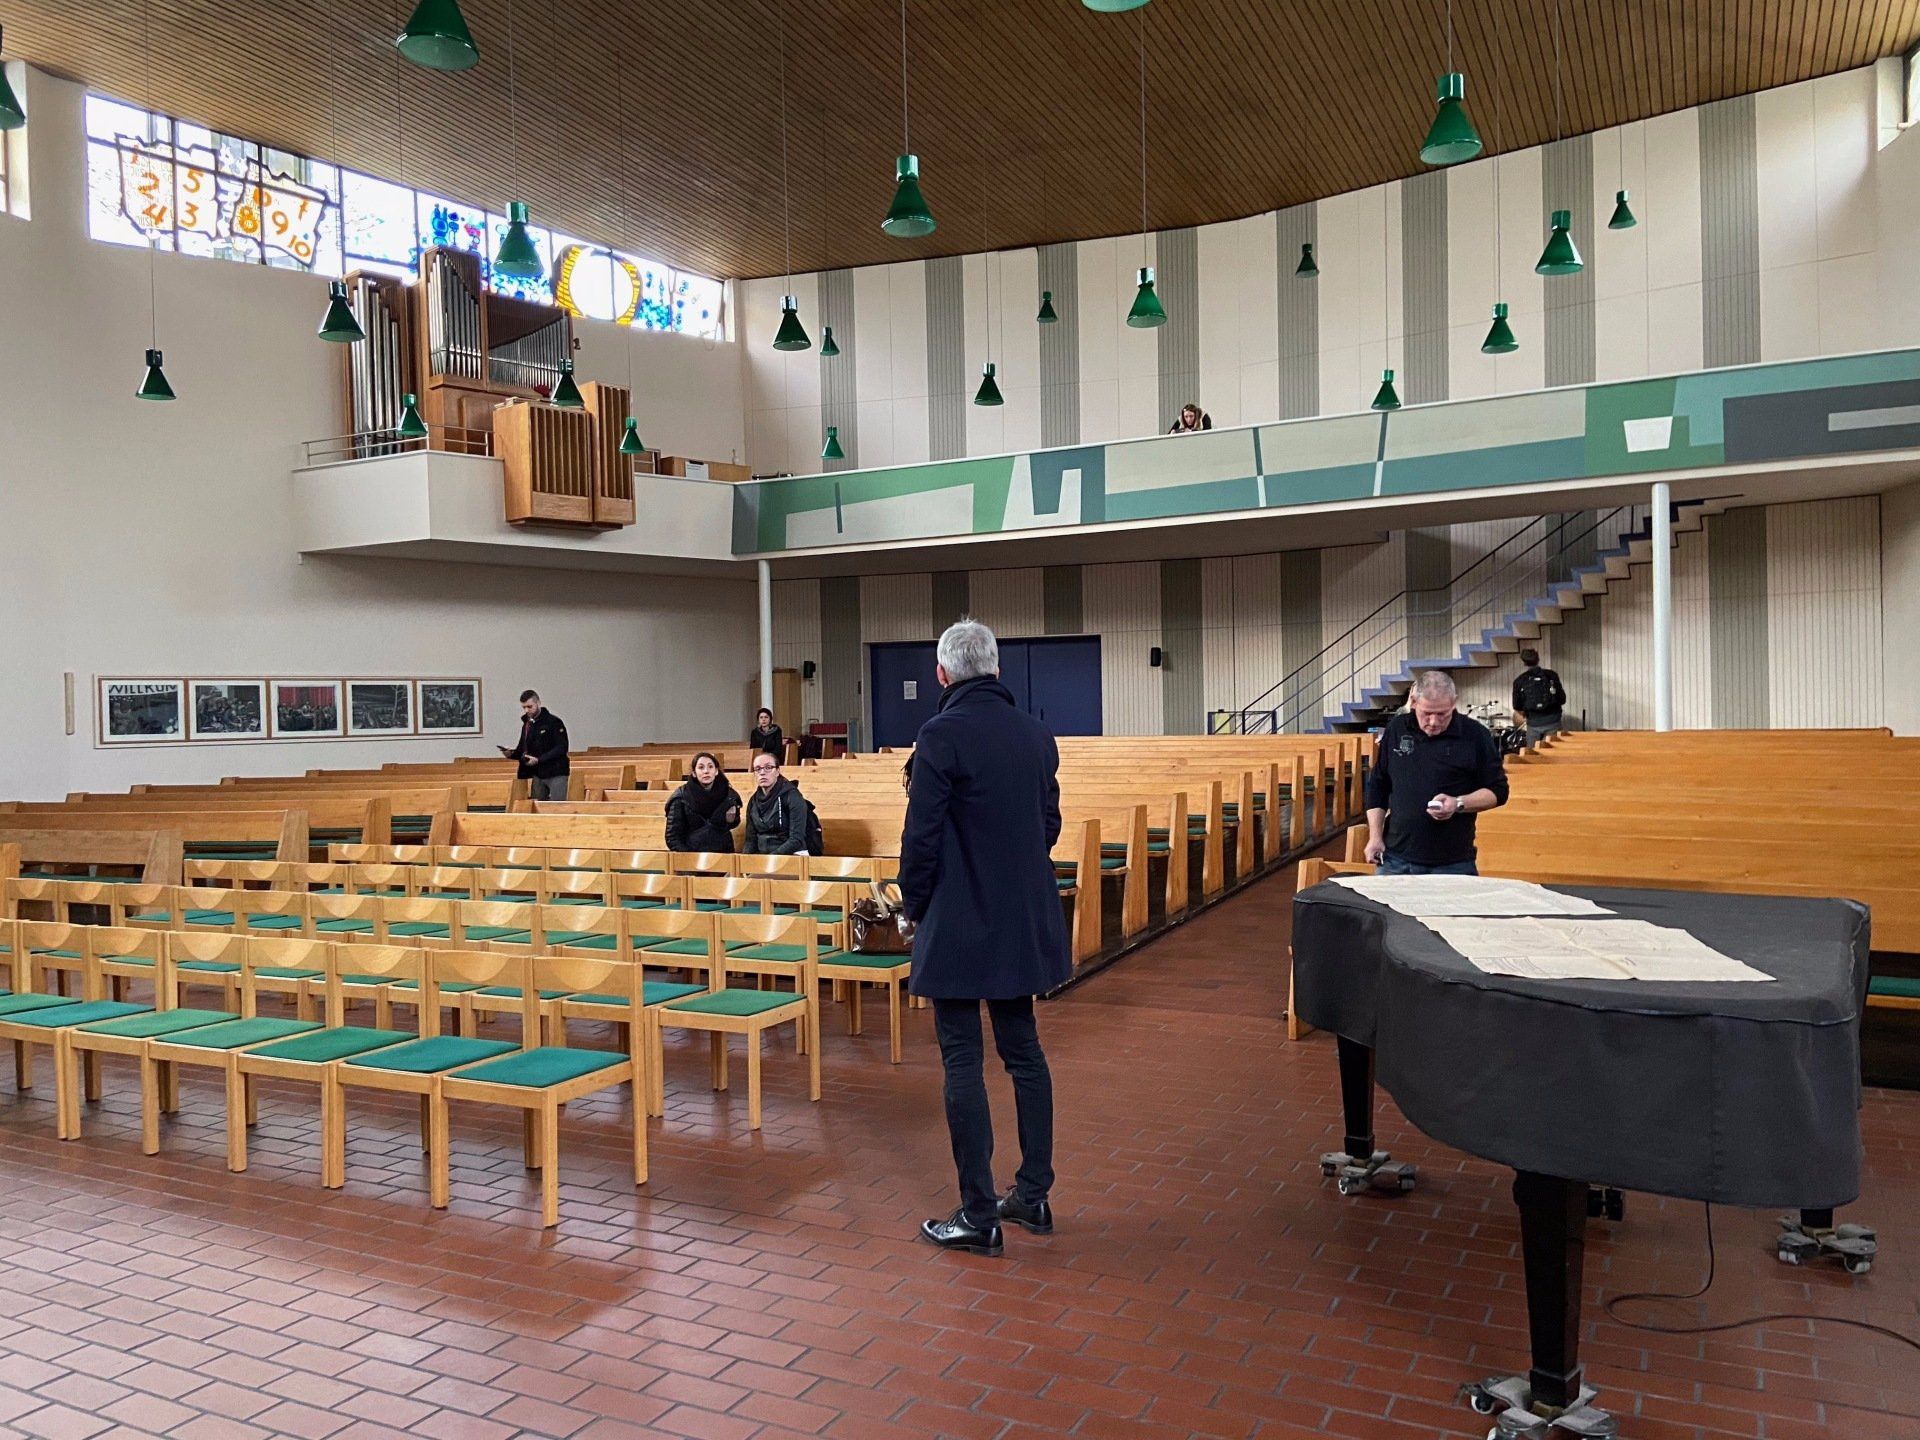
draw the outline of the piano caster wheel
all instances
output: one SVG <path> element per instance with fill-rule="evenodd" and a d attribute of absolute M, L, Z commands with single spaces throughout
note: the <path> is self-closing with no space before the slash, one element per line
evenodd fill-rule
<path fill-rule="evenodd" d="M 1524 1375 L 1463 1385 L 1460 1392 L 1476 1415 L 1495 1415 L 1495 1424 L 1487 1431 L 1487 1440 L 1577 1440 L 1617 1440 L 1617 1427 L 1613 1416 L 1592 1406 L 1598 1392 L 1583 1386 L 1573 1405 L 1549 1414 L 1538 1414 L 1532 1409 L 1530 1388 Z"/>
<path fill-rule="evenodd" d="M 1848 1275 L 1868 1274 L 1877 1251 L 1877 1236 L 1873 1227 L 1856 1224 L 1842 1224 L 1829 1229 L 1811 1229 L 1803 1225 L 1797 1215 L 1780 1216 L 1781 1233 L 1777 1243 L 1777 1258 L 1783 1263 L 1795 1265 L 1824 1258 L 1837 1259 Z"/>
<path fill-rule="evenodd" d="M 1480 1415 L 1492 1415 L 1499 1407 L 1499 1403 L 1484 1385 L 1473 1384 L 1463 1387 L 1463 1393 L 1473 1411 Z"/>
<path fill-rule="evenodd" d="M 1587 1197 L 1587 1214 L 1589 1218 L 1603 1218 L 1617 1223 L 1624 1219 L 1624 1195 L 1620 1190 L 1612 1187 L 1589 1186 Z"/>
<path fill-rule="evenodd" d="M 1394 1193 L 1407 1193 L 1416 1187 L 1416 1169 L 1410 1162 L 1393 1162 L 1387 1152 L 1377 1151 L 1363 1161 L 1358 1161 L 1344 1152 L 1329 1152 L 1322 1155 L 1320 1161 L 1323 1176 L 1336 1178 L 1336 1190 L 1343 1196 L 1352 1196 L 1371 1188 Z"/>

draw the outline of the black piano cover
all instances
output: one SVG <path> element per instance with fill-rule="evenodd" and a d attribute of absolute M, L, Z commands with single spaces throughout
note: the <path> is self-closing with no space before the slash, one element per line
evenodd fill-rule
<path fill-rule="evenodd" d="M 1742 1206 L 1837 1207 L 1857 1198 L 1861 1168 L 1859 1027 L 1868 981 L 1869 923 L 1866 908 L 1846 900 L 1552 886 L 1590 899 L 1621 916 L 1686 930 L 1711 947 L 1777 978 L 1769 982 L 1668 983 L 1586 980 L 1543 982 L 1482 973 L 1423 925 L 1336 884 L 1321 884 L 1296 896 L 1293 931 L 1295 1004 L 1303 1022 L 1375 1047 L 1378 1081 L 1414 1125 L 1445 1144 L 1502 1165 L 1625 1189 Z"/>

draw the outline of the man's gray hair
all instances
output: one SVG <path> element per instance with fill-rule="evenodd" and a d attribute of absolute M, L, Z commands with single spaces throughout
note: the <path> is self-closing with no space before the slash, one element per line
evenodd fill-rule
<path fill-rule="evenodd" d="M 1457 699 L 1457 687 L 1449 674 L 1439 670 L 1428 670 L 1420 674 L 1412 687 L 1409 697 L 1409 703 L 1415 699 L 1423 699 L 1433 703 Z"/>
<path fill-rule="evenodd" d="M 962 617 L 942 633 L 937 646 L 937 660 L 951 684 L 999 673 L 999 656 L 997 640 L 989 628 L 971 617 Z"/>

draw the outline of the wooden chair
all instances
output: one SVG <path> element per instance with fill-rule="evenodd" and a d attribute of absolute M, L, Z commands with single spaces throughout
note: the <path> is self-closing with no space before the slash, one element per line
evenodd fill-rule
<path fill-rule="evenodd" d="M 709 1035 L 711 1083 L 715 1091 L 728 1089 L 726 1035 L 739 1034 L 746 1038 L 749 1129 L 761 1128 L 761 1037 L 766 1030 L 788 1023 L 796 1025 L 796 1045 L 808 1056 L 810 1100 L 820 1100 L 818 968 L 816 923 L 809 916 L 720 916 L 717 920 L 721 945 L 730 947 L 721 963 L 728 972 L 758 974 L 790 974 L 797 984 L 794 992 L 721 987 L 648 1009 L 653 1049 L 654 1112 L 664 1112 L 664 1029 L 676 1027 Z M 730 948 L 734 941 L 746 942 L 738 948 Z"/>
<path fill-rule="evenodd" d="M 662 849 L 609 849 L 607 853 L 608 869 L 617 874 L 671 874 L 672 853 Z"/>
<path fill-rule="evenodd" d="M 308 937 L 253 936 L 254 944 L 243 956 L 243 965 L 251 971 L 252 983 L 257 993 L 277 995 L 294 1001 L 295 1015 L 302 1020 L 313 1019 L 312 981 L 324 981 L 332 954 L 330 941 Z"/>
<path fill-rule="evenodd" d="M 0 997 L 0 1040 L 12 1040 L 18 1093 L 28 1093 L 33 1087 L 33 1049 L 38 1044 L 57 1045 L 57 1033 L 69 1026 L 138 1013 L 151 1007 L 106 999 L 104 979 L 90 956 L 86 934 L 89 927 L 50 921 L 9 921 L 11 976 L 6 995 Z M 47 981 L 60 970 L 78 976 L 79 994 L 74 1000 L 55 992 Z"/>
<path fill-rule="evenodd" d="M 315 893 L 308 896 L 309 914 L 313 932 L 317 937 L 343 943 L 369 942 L 385 943 L 385 897 L 371 894 L 353 893 L 331 894 Z"/>
<path fill-rule="evenodd" d="M 670 855 L 670 874 L 686 877 L 730 877 L 736 874 L 735 862 L 737 857 L 731 853 L 719 852 L 677 852 Z"/>
<path fill-rule="evenodd" d="M 350 867 L 349 889 L 351 893 L 396 898 L 418 894 L 418 877 L 427 871 L 407 864 L 361 863 Z"/>
<path fill-rule="evenodd" d="M 762 895 L 763 910 L 770 914 L 801 913 L 809 915 L 820 925 L 823 951 L 845 949 L 848 943 L 849 917 L 854 893 L 866 889 L 843 881 L 810 880 L 767 880 Z"/>
<path fill-rule="evenodd" d="M 435 845 L 430 847 L 423 847 L 429 852 L 419 863 L 440 867 L 467 868 L 489 868 L 492 863 L 490 858 L 493 847 L 478 845 Z"/>
<path fill-rule="evenodd" d="M 523 902 L 495 901 L 455 901 L 452 945 L 456 949 L 528 945 L 531 940 L 533 915 L 538 906 Z"/>
<path fill-rule="evenodd" d="M 693 908 L 729 914 L 745 914 L 762 913 L 765 881 L 753 878 L 696 876 L 688 876 L 685 881 L 688 902 Z"/>
<path fill-rule="evenodd" d="M 625 1007 L 609 1007 L 634 1037 L 644 1037 L 646 1028 L 640 969 L 618 956 L 508 954 L 447 951 L 432 955 L 429 963 L 443 973 L 458 969 L 466 979 L 489 978 L 522 994 L 522 1047 L 515 1053 L 442 1073 L 428 1092 L 432 1188 L 444 1207 L 450 1187 L 446 1108 L 449 1101 L 502 1105 L 522 1112 L 527 1167 L 540 1169 L 543 1225 L 551 1229 L 558 1222 L 558 1124 L 560 1108 L 569 1101 L 623 1084 L 632 1086 L 632 1154 L 635 1185 L 648 1181 L 647 1114 L 641 1070 L 629 1053 L 582 1050 L 538 1044 L 541 1025 L 537 995 L 543 990 L 625 997 Z"/>
<path fill-rule="evenodd" d="M 635 964 L 683 972 L 699 972 L 702 990 L 718 988 L 723 982 L 720 958 L 722 951 L 715 913 L 688 908 L 676 909 L 650 909 L 629 919 L 628 941 Z"/>
<path fill-rule="evenodd" d="M 736 874 L 744 877 L 774 880 L 802 881 L 807 879 L 809 857 L 798 855 L 755 855 L 741 854 L 734 856 Z"/>
<path fill-rule="evenodd" d="M 68 990 L 68 977 L 81 978 L 86 967 L 87 925 L 64 919 L 52 920 L 20 920 L 17 936 L 28 970 L 21 985 L 14 987 L 17 991 L 47 994 L 65 998 Z"/>
<path fill-rule="evenodd" d="M 648 909 L 661 907 L 684 908 L 687 903 L 685 882 L 678 877 L 654 873 L 621 873 L 612 873 L 614 902 L 628 909 Z"/>
<path fill-rule="evenodd" d="M 649 877 L 616 877 L 601 869 L 594 870 L 580 869 L 564 871 L 552 871 L 547 874 L 546 903 L 607 906 L 616 903 L 617 880 Z"/>
<path fill-rule="evenodd" d="M 814 880 L 836 880 L 866 882 L 881 878 L 883 863 L 880 859 L 869 857 L 839 856 L 811 856 L 806 858 L 806 878 Z"/>

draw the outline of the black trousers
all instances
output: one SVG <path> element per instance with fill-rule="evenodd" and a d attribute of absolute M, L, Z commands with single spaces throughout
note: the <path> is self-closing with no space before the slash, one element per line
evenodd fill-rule
<path fill-rule="evenodd" d="M 934 999 L 932 1003 L 945 1074 L 944 1099 L 963 1209 L 969 1221 L 983 1225 L 996 1219 L 998 1194 L 992 1172 L 994 1137 L 983 1071 L 984 1043 L 979 1001 Z M 1048 1198 L 1053 1182 L 1053 1107 L 1050 1071 L 1038 1037 L 1032 997 L 984 1002 L 992 1021 L 996 1048 L 1014 1086 L 1021 1164 L 1014 1180 L 1018 1197 L 1031 1203 Z"/>

